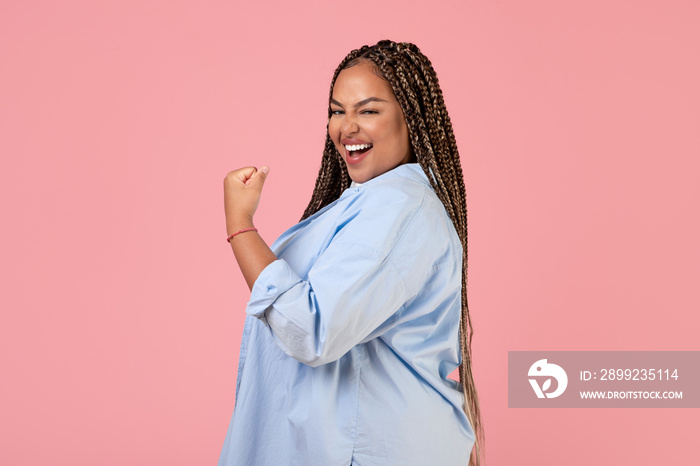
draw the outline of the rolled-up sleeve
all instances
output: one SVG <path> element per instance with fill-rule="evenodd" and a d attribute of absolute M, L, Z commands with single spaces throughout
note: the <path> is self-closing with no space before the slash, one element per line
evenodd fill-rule
<path fill-rule="evenodd" d="M 285 261 L 278 259 L 269 264 L 261 273 L 254 284 L 246 311 L 250 315 L 260 318 L 264 318 L 264 312 L 279 296 L 301 282 L 302 280 L 297 273 L 293 271 Z"/>

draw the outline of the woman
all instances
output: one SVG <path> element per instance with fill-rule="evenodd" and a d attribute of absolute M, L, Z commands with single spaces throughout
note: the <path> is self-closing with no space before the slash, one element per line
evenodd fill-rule
<path fill-rule="evenodd" d="M 240 354 L 235 410 L 218 465 L 402 465 L 459 465 L 479 463 L 481 424 L 470 359 L 471 328 L 466 297 L 467 224 L 465 190 L 457 147 L 438 81 L 430 62 L 414 44 L 384 41 L 352 51 L 337 67 L 330 87 L 328 132 L 321 167 L 312 198 L 300 222 L 286 232 L 269 249 L 252 224 L 268 169 L 248 167 L 228 173 L 224 185 L 228 239 L 251 291 Z M 459 365 L 461 385 L 446 377 Z"/>

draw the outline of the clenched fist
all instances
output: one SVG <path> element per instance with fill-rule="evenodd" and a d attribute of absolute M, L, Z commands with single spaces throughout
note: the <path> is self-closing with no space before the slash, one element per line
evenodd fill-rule
<path fill-rule="evenodd" d="M 254 167 L 245 167 L 229 172 L 224 179 L 224 203 L 226 218 L 227 234 L 230 235 L 242 229 L 253 227 L 253 217 L 258 206 L 263 186 L 269 170 L 269 168 L 264 166 L 259 170 Z"/>

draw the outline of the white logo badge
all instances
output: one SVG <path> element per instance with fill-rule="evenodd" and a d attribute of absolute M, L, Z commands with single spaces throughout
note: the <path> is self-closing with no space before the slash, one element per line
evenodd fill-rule
<path fill-rule="evenodd" d="M 555 364 L 547 363 L 547 359 L 542 359 L 535 362 L 530 368 L 527 375 L 531 377 L 548 377 L 540 387 L 536 379 L 530 378 L 529 381 L 538 398 L 554 398 L 560 396 L 566 389 L 568 382 L 568 378 L 566 373 L 563 368 Z M 551 385 L 552 378 L 556 379 L 557 385 L 556 389 L 552 392 L 547 392 Z"/>

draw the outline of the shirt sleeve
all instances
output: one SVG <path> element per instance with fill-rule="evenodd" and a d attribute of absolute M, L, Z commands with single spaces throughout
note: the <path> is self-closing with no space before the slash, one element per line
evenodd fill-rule
<path fill-rule="evenodd" d="M 255 282 L 246 312 L 266 323 L 278 345 L 286 354 L 309 366 L 317 366 L 337 360 L 365 338 L 403 306 L 408 296 L 406 283 L 391 254 L 394 244 L 402 239 L 402 234 L 413 218 L 419 205 L 407 206 L 396 200 L 397 204 L 381 203 L 359 209 L 330 243 L 327 249 L 317 258 L 306 279 L 302 279 L 284 260 L 278 259 L 266 267 Z"/>

